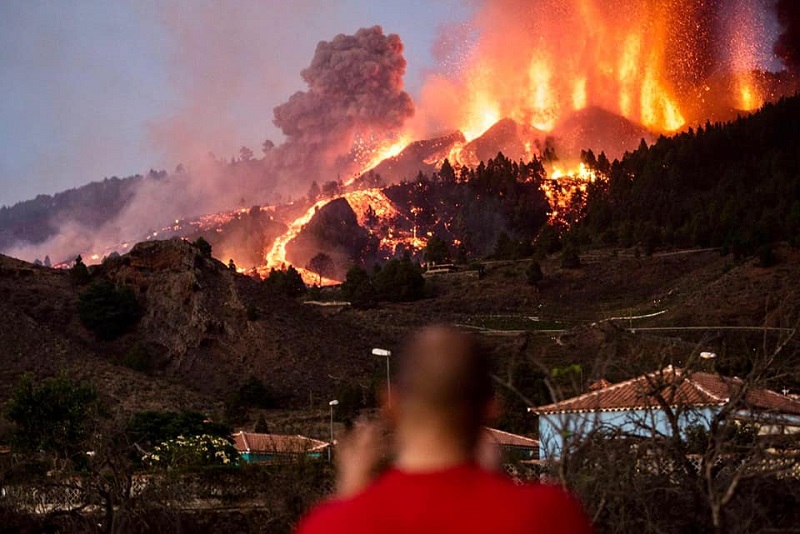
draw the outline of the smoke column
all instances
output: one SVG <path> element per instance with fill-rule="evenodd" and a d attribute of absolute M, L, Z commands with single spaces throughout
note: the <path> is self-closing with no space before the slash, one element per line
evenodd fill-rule
<path fill-rule="evenodd" d="M 301 73 L 308 87 L 307 91 L 298 91 L 285 103 L 274 109 L 274 123 L 286 135 L 286 142 L 276 150 L 274 159 L 280 173 L 291 178 L 342 171 L 342 158 L 350 152 L 357 135 L 364 137 L 371 135 L 385 136 L 399 129 L 414 112 L 412 100 L 403 89 L 403 78 L 406 68 L 402 42 L 396 34 L 385 35 L 380 26 L 358 30 L 355 35 L 339 35 L 332 40 L 319 42 L 310 66 Z"/>
<path fill-rule="evenodd" d="M 778 21 L 781 27 L 782 32 L 774 46 L 774 52 L 790 70 L 800 70 L 800 1 L 796 0 L 778 0 L 776 6 Z"/>

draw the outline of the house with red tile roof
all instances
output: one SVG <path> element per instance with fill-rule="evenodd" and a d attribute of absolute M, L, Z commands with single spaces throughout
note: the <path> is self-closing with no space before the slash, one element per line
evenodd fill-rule
<path fill-rule="evenodd" d="M 722 408 L 732 402 L 736 403 L 732 415 L 735 419 L 758 422 L 760 433 L 787 433 L 800 432 L 800 401 L 768 389 L 749 387 L 742 379 L 701 372 L 691 372 L 675 367 L 669 366 L 659 371 L 614 384 L 606 383 L 590 392 L 552 404 L 527 409 L 539 417 L 540 455 L 542 459 L 559 457 L 567 440 L 597 432 L 626 436 L 666 437 L 673 433 L 669 415 L 674 415 L 681 431 L 696 425 L 707 427 L 711 420 Z"/>
<path fill-rule="evenodd" d="M 232 435 L 234 441 L 234 445 L 243 461 L 249 463 L 273 463 L 303 457 L 314 459 L 321 459 L 326 453 L 329 443 L 299 435 L 282 435 L 245 432 L 241 431 Z"/>
<path fill-rule="evenodd" d="M 501 458 L 504 463 L 533 460 L 538 459 L 539 455 L 540 444 L 539 440 L 520 435 L 507 432 L 501 430 L 488 427 L 484 427 L 482 438 L 497 448 Z"/>

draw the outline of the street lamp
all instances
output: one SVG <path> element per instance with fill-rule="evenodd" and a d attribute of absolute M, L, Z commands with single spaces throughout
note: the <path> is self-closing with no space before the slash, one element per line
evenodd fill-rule
<path fill-rule="evenodd" d="M 373 355 L 386 358 L 387 385 L 387 397 L 391 400 L 391 388 L 390 367 L 390 363 L 391 351 L 389 350 L 378 348 L 373 348 L 372 353 Z"/>
<path fill-rule="evenodd" d="M 331 450 L 333 446 L 334 440 L 333 417 L 333 410 L 335 405 L 336 407 L 339 403 L 338 399 L 329 401 L 330 411 L 330 444 L 328 450 L 328 457 L 329 463 L 331 460 Z"/>

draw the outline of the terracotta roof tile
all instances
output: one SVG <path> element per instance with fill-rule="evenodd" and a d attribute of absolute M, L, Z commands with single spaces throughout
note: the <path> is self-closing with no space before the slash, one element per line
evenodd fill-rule
<path fill-rule="evenodd" d="M 234 445 L 239 452 L 268 453 L 299 454 L 323 450 L 329 445 L 325 442 L 299 435 L 285 435 L 254 433 L 242 432 L 233 435 L 234 441 Z"/>
<path fill-rule="evenodd" d="M 683 405 L 696 406 L 724 405 L 743 384 L 742 379 L 725 377 L 701 372 L 688 373 L 679 368 L 669 366 L 662 370 L 635 378 L 553 404 L 532 408 L 531 411 L 539 414 L 608 411 L 655 408 L 659 406 L 658 395 L 671 406 Z M 787 414 L 800 415 L 800 402 L 767 389 L 754 389 L 746 392 L 744 406 L 760 410 Z"/>
<path fill-rule="evenodd" d="M 493 428 L 485 427 L 484 430 L 484 435 L 497 444 L 503 446 L 534 448 L 539 449 L 539 441 L 528 437 L 510 433 Z"/>

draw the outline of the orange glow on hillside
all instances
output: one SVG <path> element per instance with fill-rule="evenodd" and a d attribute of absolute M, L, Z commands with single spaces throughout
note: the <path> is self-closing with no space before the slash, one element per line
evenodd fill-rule
<path fill-rule="evenodd" d="M 587 167 L 583 162 L 576 166 L 564 167 L 555 164 L 550 171 L 547 180 L 543 183 L 542 188 L 549 202 L 551 211 L 550 216 L 551 224 L 567 226 L 576 222 L 576 211 L 580 211 L 583 205 L 589 184 L 600 178 L 597 172 Z"/>

